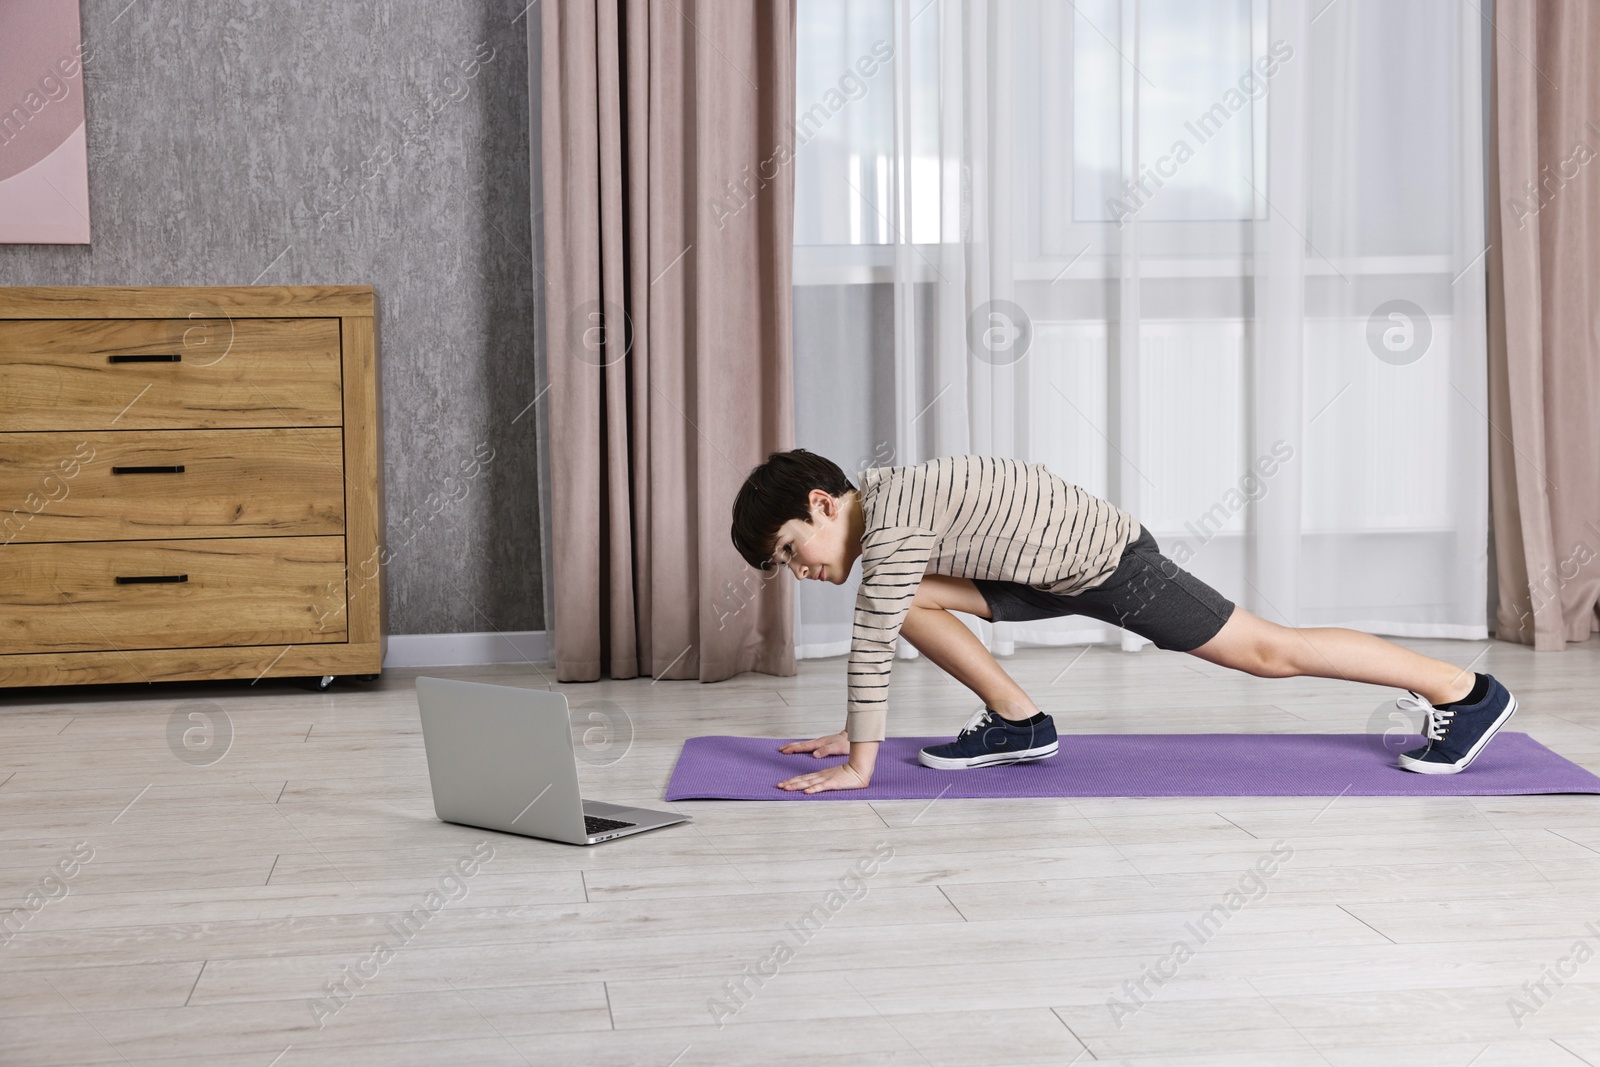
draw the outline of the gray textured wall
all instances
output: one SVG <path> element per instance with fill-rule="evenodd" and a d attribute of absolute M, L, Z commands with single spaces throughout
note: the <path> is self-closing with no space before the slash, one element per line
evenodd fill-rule
<path fill-rule="evenodd" d="M 89 246 L 0 246 L 0 285 L 146 285 L 371 284 L 379 293 L 390 632 L 396 634 L 543 629 L 535 423 L 534 327 L 539 278 L 530 259 L 527 18 L 520 2 L 283 4 L 168 0 L 82 0 L 83 31 L 93 58 L 84 71 L 93 243 Z M 461 463 L 491 454 L 482 474 L 467 482 Z"/>

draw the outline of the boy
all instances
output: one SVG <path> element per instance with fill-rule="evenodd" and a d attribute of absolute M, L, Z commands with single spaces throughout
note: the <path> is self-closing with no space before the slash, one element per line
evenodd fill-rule
<path fill-rule="evenodd" d="M 1500 682 L 1351 629 L 1279 627 L 1238 607 L 1163 555 L 1153 537 L 1129 513 L 1059 478 L 1038 463 L 974 456 L 946 456 L 916 466 L 866 469 L 858 491 L 835 463 L 803 449 L 775 453 L 749 474 L 733 505 L 732 541 L 745 560 L 763 571 L 786 565 L 797 578 L 844 584 L 857 558 L 863 560 L 848 670 L 849 700 L 844 732 L 782 747 L 781 752 L 850 756 L 846 763 L 779 782 L 780 788 L 810 793 L 867 786 L 885 733 L 887 688 L 898 634 L 984 701 L 953 742 L 923 748 L 919 761 L 936 769 L 957 769 L 1046 758 L 1058 750 L 1055 728 L 951 610 L 997 621 L 1022 621 L 1077 613 L 1116 624 L 1167 648 L 1262 677 L 1317 676 L 1408 688 L 1425 715 L 1425 746 L 1399 755 L 1399 766 L 1419 773 L 1452 774 L 1465 769 L 1516 709 L 1515 699 Z"/>

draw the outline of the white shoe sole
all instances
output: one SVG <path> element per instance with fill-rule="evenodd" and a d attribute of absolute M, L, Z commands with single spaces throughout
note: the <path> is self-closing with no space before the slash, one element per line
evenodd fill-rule
<path fill-rule="evenodd" d="M 1402 755 L 1398 756 L 1398 766 L 1409 771 L 1427 774 L 1454 774 L 1466 769 L 1486 745 L 1516 710 L 1516 701 L 1514 696 L 1509 696 L 1507 706 L 1501 714 L 1482 735 L 1477 742 L 1466 754 L 1459 763 L 1440 763 L 1420 760 Z"/>
<path fill-rule="evenodd" d="M 919 760 L 922 765 L 935 769 L 950 770 L 1023 762 L 1050 757 L 1058 752 L 1059 742 L 1053 742 L 1046 746 L 1012 753 L 997 753 L 964 759 L 943 757 L 931 755 L 925 750 L 919 752 Z"/>

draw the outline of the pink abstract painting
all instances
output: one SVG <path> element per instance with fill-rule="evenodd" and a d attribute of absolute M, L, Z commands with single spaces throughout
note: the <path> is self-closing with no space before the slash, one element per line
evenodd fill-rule
<path fill-rule="evenodd" d="M 83 67 L 91 58 L 81 38 L 79 0 L 0 0 L 0 243 L 55 244 L 89 244 L 90 234 Z"/>

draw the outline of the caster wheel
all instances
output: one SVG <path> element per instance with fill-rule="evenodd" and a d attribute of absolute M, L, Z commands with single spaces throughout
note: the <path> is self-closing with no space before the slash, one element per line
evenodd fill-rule
<path fill-rule="evenodd" d="M 323 676 L 316 682 L 316 689 L 319 691 L 325 691 L 332 687 L 335 680 L 335 676 L 330 675 L 328 676 Z"/>
<path fill-rule="evenodd" d="M 375 681 L 380 678 L 380 674 L 366 674 L 357 676 L 361 681 L 368 682 Z"/>

